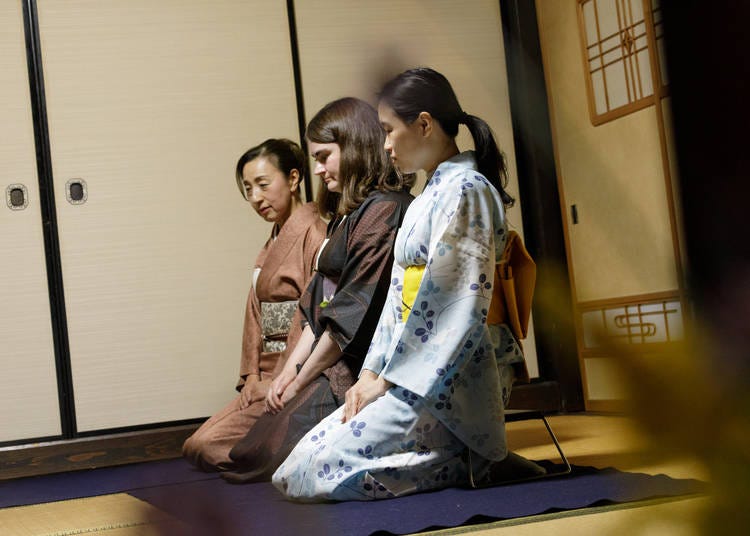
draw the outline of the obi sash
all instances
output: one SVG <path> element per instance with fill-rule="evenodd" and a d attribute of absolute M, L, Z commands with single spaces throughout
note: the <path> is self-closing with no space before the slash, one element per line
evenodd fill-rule
<path fill-rule="evenodd" d="M 297 309 L 298 301 L 296 300 L 281 302 L 260 302 L 261 310 L 261 329 L 263 340 L 263 352 L 280 352 L 286 350 L 286 341 L 290 331 L 293 317 Z"/>
<path fill-rule="evenodd" d="M 415 301 L 421 282 L 426 265 L 412 265 L 405 268 L 402 295 L 402 303 L 403 307 L 402 316 L 402 322 L 406 322 Z"/>
<path fill-rule="evenodd" d="M 493 284 L 493 293 L 487 317 L 487 324 L 507 324 L 518 341 L 524 339 L 527 335 L 536 275 L 536 266 L 516 231 L 509 231 L 508 240 L 501 261 L 496 265 Z M 416 299 L 426 265 L 412 265 L 405 268 L 402 295 L 403 312 L 401 321 L 405 323 Z"/>

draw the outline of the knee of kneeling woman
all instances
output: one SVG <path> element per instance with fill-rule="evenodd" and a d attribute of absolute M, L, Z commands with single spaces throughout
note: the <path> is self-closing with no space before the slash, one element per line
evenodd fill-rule
<path fill-rule="evenodd" d="M 305 492 L 306 486 L 304 486 L 305 470 L 301 467 L 293 467 L 282 465 L 272 476 L 271 480 L 274 486 L 284 495 L 286 499 L 296 502 L 303 502 L 307 503 L 314 502 L 324 502 L 328 498 L 317 495 L 312 495 Z"/>
<path fill-rule="evenodd" d="M 194 434 L 183 443 L 182 452 L 183 457 L 197 468 L 207 472 L 227 469 L 232 465 L 232 461 L 229 457 L 229 449 L 213 443 L 209 441 L 205 438 Z"/>

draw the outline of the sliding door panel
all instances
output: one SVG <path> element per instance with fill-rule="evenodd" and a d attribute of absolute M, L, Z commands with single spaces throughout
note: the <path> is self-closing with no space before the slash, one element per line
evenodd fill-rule
<path fill-rule="evenodd" d="M 68 321 L 77 424 L 80 432 L 195 418 L 212 414 L 232 397 L 238 368 L 244 307 L 254 257 L 271 231 L 239 194 L 234 177 L 235 162 L 246 149 L 268 137 L 296 137 L 297 123 L 287 15 L 284 2 L 143 0 L 67 1 L 39 0 L 39 18 Z"/>
<path fill-rule="evenodd" d="M 24 36 L 21 2 L 0 2 L 0 361 L 3 371 L 0 375 L 0 442 L 59 435 L 61 430 L 45 262 L 45 254 L 34 143 L 34 137 Z"/>

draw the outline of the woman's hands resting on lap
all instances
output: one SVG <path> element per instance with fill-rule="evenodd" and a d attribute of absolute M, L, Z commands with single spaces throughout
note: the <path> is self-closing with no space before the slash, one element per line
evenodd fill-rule
<path fill-rule="evenodd" d="M 262 387 L 260 374 L 248 374 L 245 379 L 245 382 L 240 392 L 241 404 L 241 408 L 245 409 L 257 400 L 262 400 L 265 396 L 266 393 L 260 394 Z"/>
<path fill-rule="evenodd" d="M 376 399 L 384 395 L 394 385 L 370 370 L 364 369 L 357 382 L 346 392 L 345 397 L 344 414 L 342 418 L 342 422 L 346 422 L 360 412 L 363 408 Z"/>
<path fill-rule="evenodd" d="M 285 366 L 281 373 L 278 377 L 273 380 L 269 389 L 266 395 L 266 410 L 268 413 L 275 414 L 282 410 L 286 402 L 292 398 L 297 391 L 296 384 L 296 378 L 297 374 L 296 370 Z"/>

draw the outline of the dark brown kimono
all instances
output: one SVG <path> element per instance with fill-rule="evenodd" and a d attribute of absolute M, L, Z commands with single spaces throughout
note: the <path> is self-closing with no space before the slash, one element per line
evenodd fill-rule
<path fill-rule="evenodd" d="M 265 396 L 272 380 L 282 369 L 289 353 L 294 347 L 301 334 L 302 313 L 297 309 L 286 342 L 286 349 L 282 351 L 264 351 L 261 323 L 261 302 L 285 302 L 299 299 L 310 281 L 313 265 L 326 231 L 326 226 L 312 202 L 296 209 L 281 229 L 277 237 L 269 239 L 257 257 L 255 267 L 262 269 L 248 295 L 244 325 L 239 381 L 236 388 L 241 393 L 221 411 L 206 421 L 183 445 L 183 455 L 192 463 L 205 471 L 230 469 L 233 465 L 228 453 L 235 443 L 245 435 L 263 413 Z M 248 375 L 257 375 L 259 380 L 246 383 Z"/>

